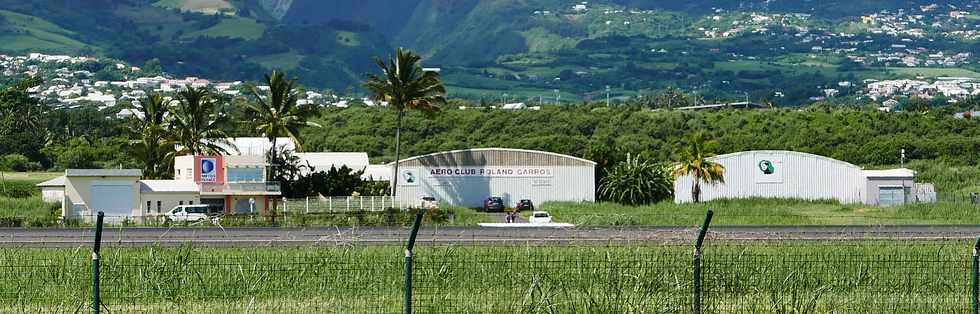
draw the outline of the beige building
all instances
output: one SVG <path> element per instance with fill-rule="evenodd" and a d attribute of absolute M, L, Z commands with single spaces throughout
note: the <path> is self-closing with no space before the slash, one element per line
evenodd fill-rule
<path fill-rule="evenodd" d="M 90 218 L 100 211 L 104 212 L 109 222 L 119 221 L 128 217 L 143 216 L 142 208 L 137 203 L 140 198 L 139 180 L 142 174 L 141 170 L 135 169 L 69 169 L 65 171 L 64 184 L 64 199 L 62 203 L 63 216 L 70 218 Z"/>

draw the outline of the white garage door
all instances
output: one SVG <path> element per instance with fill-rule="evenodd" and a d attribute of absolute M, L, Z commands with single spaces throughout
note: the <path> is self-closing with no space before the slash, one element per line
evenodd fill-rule
<path fill-rule="evenodd" d="M 134 198 L 135 192 L 133 183 L 123 182 L 115 183 L 111 182 L 101 183 L 93 183 L 91 187 L 91 204 L 89 205 L 93 212 L 103 211 L 107 217 L 132 216 L 132 211 L 135 206 L 135 200 Z"/>

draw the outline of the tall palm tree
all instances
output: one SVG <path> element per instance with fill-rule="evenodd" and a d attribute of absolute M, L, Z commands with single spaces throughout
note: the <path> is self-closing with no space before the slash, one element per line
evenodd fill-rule
<path fill-rule="evenodd" d="M 246 111 L 251 117 L 253 128 L 269 139 L 272 144 L 269 153 L 271 161 L 276 161 L 276 154 L 277 138 L 284 136 L 293 140 L 298 151 L 302 151 L 302 145 L 299 139 L 299 131 L 301 127 L 320 127 L 320 125 L 308 120 L 317 113 L 316 107 L 312 105 L 298 105 L 299 92 L 295 85 L 295 80 L 287 79 L 285 73 L 278 71 L 273 71 L 272 75 L 265 75 L 265 80 L 270 89 L 267 95 L 263 95 L 256 87 L 252 86 L 250 90 L 255 102 L 246 104 Z M 269 178 L 275 177 L 274 166 Z"/>
<path fill-rule="evenodd" d="M 170 169 L 174 155 L 174 142 L 168 137 L 170 130 L 166 120 L 168 116 L 168 101 L 158 94 L 152 94 L 140 100 L 139 115 L 135 115 L 131 118 L 129 131 L 131 138 L 130 153 L 143 163 L 143 175 L 149 179 L 160 179 L 169 177 Z"/>
<path fill-rule="evenodd" d="M 226 154 L 229 152 L 224 148 L 230 145 L 227 134 L 222 128 L 225 117 L 217 112 L 218 103 L 214 95 L 205 88 L 195 88 L 189 85 L 177 93 L 178 104 L 172 111 L 173 118 L 171 122 L 172 131 L 172 140 L 182 147 L 175 154 L 180 155 L 205 155 Z"/>
<path fill-rule="evenodd" d="M 675 177 L 689 175 L 693 176 L 692 200 L 696 203 L 700 202 L 701 190 L 701 183 L 713 184 L 718 183 L 724 183 L 724 178 L 725 168 L 720 164 L 708 159 L 716 155 L 710 151 L 717 145 L 717 141 L 710 139 L 703 131 L 697 131 L 688 137 L 686 149 L 681 154 L 681 159 L 675 165 L 673 172 Z"/>
<path fill-rule="evenodd" d="M 377 57 L 375 61 L 382 70 L 382 76 L 371 74 L 363 84 L 366 89 L 371 92 L 376 100 L 387 102 L 389 106 L 396 111 L 395 158 L 394 175 L 395 180 L 391 187 L 392 199 L 397 196 L 398 163 L 400 159 L 400 135 L 402 120 L 406 110 L 419 110 L 423 112 L 430 113 L 437 111 L 441 105 L 446 104 L 446 92 L 438 72 L 423 70 L 419 62 L 421 57 L 410 51 L 397 48 L 394 56 L 389 58 L 388 63 Z"/>

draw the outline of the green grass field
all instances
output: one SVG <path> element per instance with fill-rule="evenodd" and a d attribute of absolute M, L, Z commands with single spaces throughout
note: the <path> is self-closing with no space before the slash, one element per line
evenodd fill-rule
<path fill-rule="evenodd" d="M 304 57 L 297 53 L 291 52 L 285 53 L 268 55 L 252 57 L 251 60 L 268 69 L 292 70 L 297 67 Z"/>
<path fill-rule="evenodd" d="M 64 175 L 64 172 L 3 172 L 2 175 L 5 180 L 18 181 L 25 181 L 29 182 L 38 183 L 49 180 L 56 177 Z"/>
<path fill-rule="evenodd" d="M 60 27 L 46 20 L 32 16 L 4 10 L 0 10 L 0 14 L 4 17 L 8 24 L 8 28 L 0 36 L 0 49 L 7 51 L 75 51 L 85 48 L 92 48 L 86 44 L 70 37 L 76 33 Z"/>
<path fill-rule="evenodd" d="M 101 283 L 104 312 L 185 313 L 262 312 L 299 313 L 399 313 L 402 302 L 402 248 L 398 246 L 341 246 L 284 248 L 111 248 L 103 250 Z M 965 313 L 969 311 L 970 241 L 904 242 L 715 242 L 708 240 L 704 249 L 703 278 L 703 302 L 706 313 Z M 538 246 L 517 244 L 512 246 L 422 246 L 415 250 L 413 308 L 420 313 L 684 313 L 691 308 L 692 275 L 691 246 L 644 244 L 625 246 Z M 84 311 L 90 298 L 90 273 L 88 248 L 62 249 L 0 249 L 0 312 Z"/>
<path fill-rule="evenodd" d="M 863 205 L 842 205 L 835 202 L 812 202 L 792 200 L 768 199 L 743 199 L 714 201 L 698 204 L 675 204 L 670 201 L 643 206 L 627 206 L 611 203 L 594 203 L 552 202 L 541 204 L 540 209 L 550 212 L 556 222 L 564 222 L 580 225 L 644 225 L 685 226 L 698 222 L 708 209 L 715 211 L 714 225 L 887 225 L 910 224 L 980 224 L 980 210 L 976 205 L 943 203 L 929 204 L 913 204 L 899 207 L 887 208 Z"/>
<path fill-rule="evenodd" d="M 265 31 L 265 25 L 258 23 L 255 19 L 235 17 L 223 18 L 217 25 L 210 28 L 186 34 L 183 38 L 210 37 L 220 37 L 239 38 L 249 40 L 253 40 L 261 38 Z"/>
<path fill-rule="evenodd" d="M 221 10 L 233 10 L 234 6 L 227 0 L 161 0 L 152 4 L 155 6 L 192 12 L 196 12 L 208 14 L 214 14 Z"/>

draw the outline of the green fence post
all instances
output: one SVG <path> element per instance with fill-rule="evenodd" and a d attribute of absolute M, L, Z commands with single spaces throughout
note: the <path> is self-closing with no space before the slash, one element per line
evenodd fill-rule
<path fill-rule="evenodd" d="M 404 314 L 412 314 L 412 296 L 413 254 L 413 250 L 417 234 L 423 218 L 423 211 L 419 210 L 415 218 L 405 252 L 404 271 Z"/>
<path fill-rule="evenodd" d="M 972 314 L 980 314 L 980 237 L 978 237 L 972 251 L 972 289 L 971 293 L 972 305 Z"/>
<path fill-rule="evenodd" d="M 99 210 L 97 217 L 94 244 L 92 254 L 92 310 L 94 314 L 99 314 L 100 310 L 100 252 L 101 240 L 103 225 L 104 213 Z"/>
<path fill-rule="evenodd" d="M 701 281 L 702 283 L 701 274 L 701 248 L 713 214 L 713 210 L 708 210 L 703 223 L 699 231 L 698 237 L 695 246 L 693 260 L 693 289 L 692 312 L 695 314 L 701 314 Z"/>

